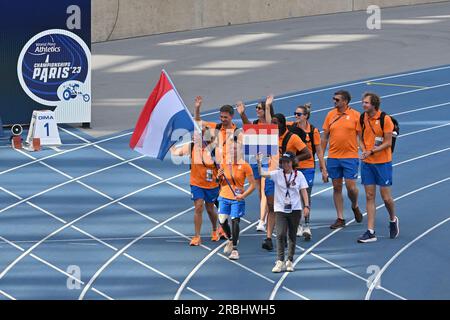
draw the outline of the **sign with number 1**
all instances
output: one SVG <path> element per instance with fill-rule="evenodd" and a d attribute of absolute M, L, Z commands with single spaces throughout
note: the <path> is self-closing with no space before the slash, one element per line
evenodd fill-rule
<path fill-rule="evenodd" d="M 27 143 L 31 144 L 34 137 L 35 138 L 40 138 L 42 146 L 49 145 L 53 146 L 57 145 L 61 145 L 61 142 L 54 111 L 34 111 L 32 117 L 30 127 L 27 138 Z"/>

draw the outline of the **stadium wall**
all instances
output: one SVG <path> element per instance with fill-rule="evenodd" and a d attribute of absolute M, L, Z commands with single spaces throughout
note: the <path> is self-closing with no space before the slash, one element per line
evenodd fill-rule
<path fill-rule="evenodd" d="M 366 10 L 369 5 L 378 5 L 382 7 L 388 7 L 443 2 L 442 0 L 92 0 L 92 43 L 171 32 L 247 23 L 317 15 Z"/>

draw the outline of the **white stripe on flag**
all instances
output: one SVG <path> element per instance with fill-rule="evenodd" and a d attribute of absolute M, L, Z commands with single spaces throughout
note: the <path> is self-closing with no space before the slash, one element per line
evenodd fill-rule
<path fill-rule="evenodd" d="M 144 132 L 135 150 L 151 157 L 157 157 L 160 151 L 161 146 L 165 137 L 163 136 L 170 119 L 177 113 L 185 109 L 183 106 L 174 90 L 170 90 L 162 97 L 154 109 Z"/>
<path fill-rule="evenodd" d="M 247 135 L 248 134 L 244 135 L 244 144 L 249 145 L 278 145 L 278 135 L 269 135 L 265 134 L 253 135 L 255 134 Z"/>

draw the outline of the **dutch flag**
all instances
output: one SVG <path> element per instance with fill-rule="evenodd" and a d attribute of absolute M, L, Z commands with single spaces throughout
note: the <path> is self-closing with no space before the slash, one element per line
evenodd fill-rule
<path fill-rule="evenodd" d="M 244 131 L 244 154 L 246 161 L 251 163 L 255 161 L 254 156 L 259 153 L 265 156 L 277 155 L 278 151 L 278 137 L 279 133 L 277 125 L 272 124 L 258 125 L 251 124 L 247 125 L 244 125 L 243 129 Z"/>
<path fill-rule="evenodd" d="M 195 126 L 194 120 L 185 105 L 175 88 L 167 73 L 163 69 L 159 81 L 147 101 L 140 115 L 138 120 L 130 142 L 130 148 L 144 155 L 162 160 L 170 149 L 179 139 L 183 135 L 194 130 Z"/>

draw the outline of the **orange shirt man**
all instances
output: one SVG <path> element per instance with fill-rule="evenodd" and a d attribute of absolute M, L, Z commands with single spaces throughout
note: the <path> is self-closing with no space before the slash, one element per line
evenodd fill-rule
<path fill-rule="evenodd" d="M 365 243 L 377 241 L 375 233 L 375 219 L 376 209 L 375 205 L 376 187 L 378 184 L 383 201 L 390 217 L 389 227 L 391 239 L 398 237 L 399 231 L 399 220 L 395 213 L 395 208 L 391 193 L 392 179 L 392 135 L 394 128 L 394 124 L 390 116 L 384 114 L 380 109 L 380 100 L 379 96 L 373 93 L 366 93 L 363 97 L 363 107 L 365 112 L 362 118 L 362 131 L 360 134 L 360 146 L 363 152 L 361 156 L 362 161 L 361 168 L 361 179 L 365 189 L 366 197 L 366 205 L 368 216 L 368 228 L 366 232 L 358 238 L 358 243 Z M 382 117 L 384 117 L 384 124 L 382 127 Z"/>
<path fill-rule="evenodd" d="M 329 228 L 336 229 L 341 228 L 345 226 L 345 222 L 343 210 L 344 204 L 342 193 L 342 185 L 345 178 L 345 184 L 348 192 L 348 196 L 352 204 L 352 209 L 355 219 L 358 223 L 362 222 L 362 215 L 358 206 L 358 189 L 356 185 L 356 180 L 358 176 L 359 159 L 358 154 L 358 135 L 361 130 L 359 122 L 360 113 L 349 106 L 351 99 L 351 95 L 346 91 L 342 90 L 335 93 L 333 97 L 335 108 L 328 113 L 323 124 L 323 128 L 324 132 L 322 142 L 322 148 L 325 152 L 328 142 L 329 146 L 327 165 L 328 173 L 332 180 L 333 186 L 333 197 L 338 219 Z"/>

